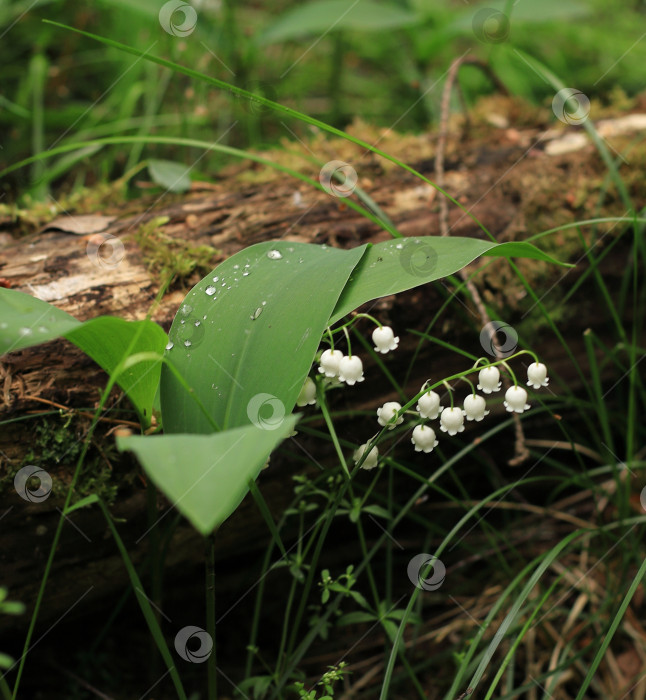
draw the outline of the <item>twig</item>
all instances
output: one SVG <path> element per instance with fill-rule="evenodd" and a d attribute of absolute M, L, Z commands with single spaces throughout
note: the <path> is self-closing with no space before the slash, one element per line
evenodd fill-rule
<path fill-rule="evenodd" d="M 89 418 L 93 418 L 93 414 L 88 412 L 69 407 L 44 398 L 30 395 L 23 395 L 22 398 L 29 400 L 40 402 L 70 413 Z M 125 426 L 131 426 L 137 428 L 141 426 L 137 423 L 130 421 L 100 417 L 98 420 L 102 422 L 112 423 Z M 36 415 L 40 413 L 39 411 Z"/>

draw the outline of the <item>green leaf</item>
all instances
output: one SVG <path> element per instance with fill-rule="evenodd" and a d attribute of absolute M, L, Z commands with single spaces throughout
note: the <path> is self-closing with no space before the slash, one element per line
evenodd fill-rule
<path fill-rule="evenodd" d="M 414 24 L 419 20 L 418 15 L 393 4 L 376 3 L 369 0 L 362 0 L 358 3 L 350 3 L 345 0 L 317 0 L 299 6 L 282 14 L 261 36 L 259 40 L 260 44 L 268 44 L 282 42 L 314 34 L 328 33 L 341 30 L 372 31 L 389 31 Z"/>
<path fill-rule="evenodd" d="M 96 493 L 88 496 L 82 499 L 66 508 L 64 513 L 66 516 L 74 511 L 87 506 L 97 503 L 100 499 Z"/>
<path fill-rule="evenodd" d="M 80 322 L 70 315 L 50 304 L 25 293 L 0 287 L 0 355 L 40 344 L 59 337 L 79 326 Z"/>
<path fill-rule="evenodd" d="M 363 507 L 363 512 L 377 516 L 383 518 L 388 519 L 392 516 L 387 510 L 380 506 L 376 505 L 369 505 Z"/>
<path fill-rule="evenodd" d="M 353 269 L 366 251 L 366 245 L 348 251 L 315 245 L 278 241 L 256 244 L 230 257 L 193 288 L 180 308 L 169 333 L 173 346 L 166 356 L 194 391 L 189 395 L 166 365 L 162 368 L 160 396 L 164 428 L 167 433 L 209 433 L 214 430 L 192 397 L 197 397 L 220 429 L 256 424 L 268 427 L 292 410 L 317 350 L 328 320 Z"/>
<path fill-rule="evenodd" d="M 359 520 L 361 512 L 361 500 L 358 498 L 354 498 L 352 504 L 351 509 L 349 513 L 349 518 L 352 523 L 356 523 Z"/>
<path fill-rule="evenodd" d="M 7 601 L 2 604 L 1 612 L 4 614 L 18 615 L 23 614 L 25 610 L 25 606 L 22 602 L 14 601 Z"/>
<path fill-rule="evenodd" d="M 250 692 L 253 694 L 254 700 L 260 700 L 266 697 L 269 689 L 273 681 L 273 677 L 270 675 L 266 675 L 262 676 L 252 676 L 239 683 L 240 690 L 244 692 Z"/>
<path fill-rule="evenodd" d="M 48 303 L 18 291 L 0 288 L 0 354 L 37 345 L 62 336 L 76 345 L 108 373 L 112 374 L 126 357 L 126 352 L 132 343 L 129 355 L 144 352 L 158 353 L 159 361 L 151 359 L 140 362 L 131 366 L 117 377 L 117 382 L 129 397 L 145 426 L 150 424 L 153 402 L 159 381 L 162 354 L 168 338 L 160 326 L 151 321 L 128 321 L 118 318 L 103 316 L 81 323 L 65 312 Z"/>
<path fill-rule="evenodd" d="M 0 668 L 10 668 L 13 664 L 13 658 L 3 653 L 0 653 Z"/>
<path fill-rule="evenodd" d="M 110 375 L 126 357 L 126 352 L 131 344 L 129 356 L 146 352 L 159 354 L 159 360 L 148 359 L 134 364 L 118 375 L 117 382 L 131 400 L 144 426 L 150 425 L 155 394 L 158 388 L 161 369 L 161 360 L 167 340 L 167 336 L 161 327 L 149 320 L 137 321 L 128 321 L 113 317 L 105 316 L 87 321 L 66 334 L 65 337 L 79 347 Z"/>
<path fill-rule="evenodd" d="M 190 170 L 185 164 L 167 160 L 152 159 L 148 161 L 148 169 L 151 179 L 157 184 L 163 187 L 168 191 L 177 193 L 189 190 L 191 185 Z"/>
<path fill-rule="evenodd" d="M 355 611 L 343 615 L 337 620 L 337 624 L 342 626 L 346 625 L 362 623 L 374 622 L 376 618 L 375 614 L 361 611 Z"/>
<path fill-rule="evenodd" d="M 388 636 L 391 643 L 394 643 L 397 636 L 398 628 L 397 624 L 392 621 L 388 619 L 382 619 L 381 622 L 385 631 Z M 401 648 L 403 645 L 403 639 L 399 639 L 398 648 Z"/>
<path fill-rule="evenodd" d="M 117 449 L 133 451 L 151 479 L 198 531 L 206 536 L 231 515 L 248 491 L 248 483 L 257 477 L 268 456 L 281 441 L 292 432 L 299 416 L 289 415 L 276 428 L 267 430 L 251 425 L 208 435 L 180 434 L 157 436 L 137 436 L 117 437 Z"/>
<path fill-rule="evenodd" d="M 371 246 L 353 272 L 331 316 L 329 323 L 333 324 L 354 310 L 362 304 L 377 298 L 407 290 L 434 280 L 440 279 L 456 272 L 481 255 L 508 257 L 527 257 L 563 265 L 531 244 L 523 242 L 496 243 L 471 238 L 428 236 L 390 240 Z"/>

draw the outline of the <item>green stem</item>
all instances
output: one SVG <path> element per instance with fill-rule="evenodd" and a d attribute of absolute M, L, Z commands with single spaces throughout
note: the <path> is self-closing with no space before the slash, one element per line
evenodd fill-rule
<path fill-rule="evenodd" d="M 160 551 L 160 541 L 157 510 L 157 491 L 151 480 L 148 480 L 146 487 L 147 505 L 147 514 L 149 529 L 150 575 L 151 597 L 155 611 L 155 616 L 159 625 L 161 621 L 160 611 L 162 606 Z M 159 658 L 156 652 L 158 648 L 153 637 L 150 641 L 149 664 L 149 673 L 152 679 L 159 677 Z"/>
<path fill-rule="evenodd" d="M 357 527 L 362 555 L 363 560 L 367 563 L 365 568 L 367 575 L 375 609 L 379 615 L 380 622 L 387 618 L 388 608 L 380 606 L 380 602 L 377 588 L 370 560 L 364 532 L 361 521 L 361 516 L 357 521 Z M 407 659 L 403 647 L 398 649 L 398 653 L 401 661 L 420 697 L 423 700 L 426 696 L 422 687 L 415 673 Z M 350 496 L 352 500 L 353 494 L 352 489 L 350 485 Z M 384 633 L 387 626 L 383 625 Z"/>
<path fill-rule="evenodd" d="M 44 596 L 46 586 L 65 521 L 65 513 L 70 505 L 73 493 L 81 472 L 93 435 L 106 402 L 127 358 L 136 344 L 145 326 L 141 325 L 139 329 L 134 335 L 125 351 L 122 359 L 109 378 L 93 417 L 91 424 L 83 441 L 82 448 L 68 490 L 50 549 L 44 573 L 41 581 L 20 660 L 12 695 L 12 700 L 16 698 L 24 667 L 37 619 Z"/>
<path fill-rule="evenodd" d="M 216 625 L 215 602 L 215 532 L 207 537 L 206 548 L 206 583 L 205 587 L 206 595 L 206 630 L 212 639 L 213 645 L 211 653 L 207 661 L 208 687 L 208 696 L 209 700 L 217 700 L 217 668 L 216 645 Z"/>
<path fill-rule="evenodd" d="M 178 672 L 152 607 L 146 595 L 141 582 L 129 556 L 125 546 L 115 526 L 111 516 L 104 502 L 97 496 L 97 502 L 101 509 L 120 553 L 129 576 L 135 596 L 150 630 L 156 642 L 174 685 L 179 700 L 187 700 Z M 15 694 L 17 686 L 13 689 Z"/>

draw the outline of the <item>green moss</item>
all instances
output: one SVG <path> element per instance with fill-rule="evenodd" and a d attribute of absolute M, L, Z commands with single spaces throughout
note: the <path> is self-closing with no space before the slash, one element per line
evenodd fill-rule
<path fill-rule="evenodd" d="M 64 498 L 83 446 L 83 441 L 87 431 L 87 424 L 74 426 L 75 414 L 61 411 L 60 418 L 45 418 L 33 427 L 32 445 L 20 464 L 11 466 L 0 481 L 0 492 L 13 486 L 14 477 L 19 470 L 28 465 L 36 465 L 47 471 L 52 480 L 52 496 L 59 500 Z M 134 475 L 120 475 L 118 480 L 111 468 L 110 462 L 119 458 L 113 445 L 103 444 L 100 450 L 91 446 L 86 455 L 84 465 L 74 492 L 73 502 L 95 493 L 110 505 L 116 498 L 120 485 L 131 482 Z M 34 484 L 28 487 L 38 488 L 38 480 L 34 479 Z"/>
<path fill-rule="evenodd" d="M 192 272 L 197 271 L 204 275 L 214 268 L 218 252 L 214 247 L 202 245 L 195 246 L 184 240 L 172 237 L 165 233 L 162 228 L 170 219 L 165 216 L 154 218 L 140 226 L 134 237 L 143 255 L 144 260 L 149 270 L 160 282 L 180 280 L 185 280 Z"/>
<path fill-rule="evenodd" d="M 0 204 L 0 217 L 9 217 L 16 225 L 11 232 L 26 235 L 38 230 L 63 214 L 70 212 L 78 214 L 109 213 L 114 207 L 114 202 L 121 202 L 125 201 L 127 183 L 122 178 L 111 183 L 102 183 L 91 187 L 79 188 L 68 194 L 60 194 L 54 206 L 50 199 L 43 201 L 35 200 L 27 193 L 22 198 L 22 207 L 15 204 Z"/>

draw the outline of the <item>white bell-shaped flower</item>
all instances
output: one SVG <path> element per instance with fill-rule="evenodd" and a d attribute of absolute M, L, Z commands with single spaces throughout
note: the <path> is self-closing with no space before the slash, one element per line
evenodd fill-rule
<path fill-rule="evenodd" d="M 398 402 L 386 402 L 381 408 L 377 409 L 378 422 L 380 426 L 385 427 L 387 426 L 390 431 L 402 423 L 404 419 L 403 416 L 398 416 L 395 421 L 395 417 L 402 407 Z"/>
<path fill-rule="evenodd" d="M 396 349 L 399 342 L 399 337 L 395 337 L 392 329 L 386 325 L 375 329 L 372 334 L 372 339 L 375 345 L 375 350 L 383 354 Z"/>
<path fill-rule="evenodd" d="M 339 368 L 340 362 L 343 357 L 343 353 L 339 350 L 333 350 L 327 349 L 322 354 L 320 359 L 318 371 L 328 377 L 337 377 L 339 373 Z"/>
<path fill-rule="evenodd" d="M 438 416 L 443 407 L 440 404 L 440 395 L 433 391 L 428 391 L 419 398 L 416 408 L 422 418 L 434 420 Z"/>
<path fill-rule="evenodd" d="M 417 425 L 413 431 L 411 441 L 413 443 L 415 451 L 427 453 L 431 452 L 438 443 L 435 432 L 432 428 L 424 425 Z"/>
<path fill-rule="evenodd" d="M 316 384 L 308 375 L 296 401 L 297 406 L 302 407 L 316 404 Z"/>
<path fill-rule="evenodd" d="M 485 416 L 489 414 L 489 410 L 486 410 L 486 401 L 480 394 L 469 394 L 464 401 L 464 414 L 469 421 L 475 420 L 476 421 L 481 421 Z"/>
<path fill-rule="evenodd" d="M 338 376 L 340 381 L 347 383 L 349 385 L 354 385 L 355 383 L 364 381 L 362 360 L 358 356 L 353 355 L 351 356 L 343 356 L 339 364 L 339 372 Z"/>
<path fill-rule="evenodd" d="M 447 432 L 451 435 L 455 435 L 456 433 L 464 431 L 464 416 L 462 410 L 456 407 L 451 408 L 445 408 L 442 412 L 440 418 L 440 428 L 443 432 Z"/>
<path fill-rule="evenodd" d="M 478 377 L 479 383 L 477 384 L 477 388 L 487 394 L 500 390 L 501 386 L 500 373 L 497 367 L 493 366 L 487 366 L 480 370 Z"/>
<path fill-rule="evenodd" d="M 525 389 L 519 386 L 512 386 L 506 391 L 505 396 L 504 405 L 507 411 L 510 412 L 522 413 L 530 408 L 530 406 L 527 402 L 528 395 Z"/>
<path fill-rule="evenodd" d="M 361 467 L 363 469 L 369 470 L 375 468 L 377 465 L 379 456 L 378 449 L 376 446 L 371 449 Z M 353 456 L 355 464 L 356 465 L 363 456 L 368 446 L 368 443 L 364 443 L 355 451 Z"/>
<path fill-rule="evenodd" d="M 542 363 L 535 362 L 529 365 L 527 372 L 528 380 L 527 385 L 536 389 L 547 386 L 549 382 L 549 378 L 547 376 L 547 367 Z"/>

